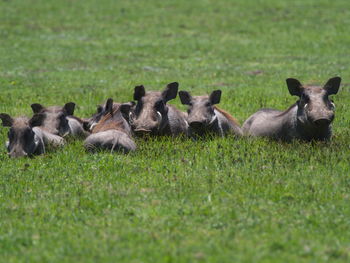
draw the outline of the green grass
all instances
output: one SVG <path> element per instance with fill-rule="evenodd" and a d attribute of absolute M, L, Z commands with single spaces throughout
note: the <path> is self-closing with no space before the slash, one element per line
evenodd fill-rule
<path fill-rule="evenodd" d="M 137 139 L 138 151 L 125 156 L 107 153 L 89 154 L 84 151 L 81 141 L 73 141 L 64 148 L 33 159 L 9 160 L 4 147 L 0 149 L 0 261 L 5 262 L 328 262 L 350 262 L 350 223 L 349 128 L 350 124 L 349 89 L 350 4 L 348 0 L 256 1 L 251 0 L 181 1 L 92 1 L 9 0 L 0 2 L 0 111 L 15 115 L 31 115 L 30 104 L 35 102 L 47 105 L 62 105 L 70 100 L 77 103 L 76 115 L 82 117 L 92 115 L 97 104 L 112 96 L 117 101 L 131 101 L 134 86 L 141 84 L 153 89 L 161 89 L 169 82 L 178 81 L 181 88 L 198 95 L 220 88 L 224 92 L 220 106 L 233 114 L 241 123 L 260 107 L 286 108 L 297 100 L 289 95 L 285 82 L 287 77 L 296 77 L 304 83 L 324 84 L 329 77 L 339 76 L 343 78 L 341 91 L 334 98 L 337 108 L 332 142 L 308 144 L 296 142 L 286 144 L 260 139 L 240 139 L 228 138 L 194 142 L 190 140 L 156 139 L 145 142 Z M 7 128 L 0 128 L 0 142 L 5 143 Z M 172 102 L 184 110 L 178 98 Z"/>

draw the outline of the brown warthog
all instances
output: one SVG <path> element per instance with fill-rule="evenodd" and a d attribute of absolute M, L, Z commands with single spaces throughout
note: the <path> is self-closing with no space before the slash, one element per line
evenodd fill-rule
<path fill-rule="evenodd" d="M 316 86 L 303 86 L 298 80 L 291 78 L 286 80 L 289 91 L 291 95 L 299 96 L 299 100 L 287 110 L 283 112 L 271 109 L 262 109 L 257 112 L 247 119 L 243 125 L 243 130 L 245 134 L 255 136 L 264 136 L 282 140 L 289 141 L 294 138 L 308 141 L 315 140 L 329 140 L 331 136 L 331 124 L 334 118 L 334 112 L 335 106 L 333 102 L 329 99 L 329 95 L 337 94 L 341 81 L 341 77 L 335 77 L 328 80 L 326 84 L 322 87 Z"/>
<path fill-rule="evenodd" d="M 136 146 L 134 142 L 131 137 L 131 131 L 130 127 L 128 123 L 124 118 L 121 112 L 121 108 L 128 112 L 133 104 L 125 103 L 126 104 L 113 103 L 113 99 L 109 98 L 104 106 L 99 106 L 96 113 L 85 123 L 84 127 L 92 133 L 85 139 L 84 145 L 87 150 L 92 151 L 102 149 L 114 151 L 120 151 L 125 153 L 136 150 Z"/>
<path fill-rule="evenodd" d="M 42 122 L 39 126 L 43 129 L 50 133 L 57 135 L 64 136 L 68 135 L 85 137 L 89 134 L 83 129 L 83 121 L 78 118 L 73 116 L 75 107 L 75 103 L 69 102 L 64 105 L 63 107 L 59 106 L 55 106 L 45 107 L 40 104 L 35 103 L 30 106 L 35 114 L 43 115 Z"/>
<path fill-rule="evenodd" d="M 7 150 L 10 157 L 15 157 L 30 156 L 45 153 L 45 147 L 48 143 L 54 146 L 60 146 L 64 144 L 64 139 L 59 136 L 51 134 L 45 131 L 38 127 L 42 121 L 42 115 L 35 114 L 31 119 L 24 117 L 13 118 L 9 115 L 1 112 L 0 117 L 2 121 L 3 126 L 10 127 L 8 134 L 8 139 L 9 139 L 6 143 Z"/>
<path fill-rule="evenodd" d="M 188 116 L 187 121 L 189 125 L 189 134 L 193 137 L 201 136 L 207 134 L 212 134 L 222 136 L 229 134 L 240 136 L 242 135 L 242 131 L 238 123 L 230 114 L 214 105 L 220 103 L 221 95 L 221 90 L 214 90 L 210 95 L 198 96 L 191 96 L 189 92 L 185 91 L 180 91 L 179 94 L 182 104 L 189 105 L 188 112 Z"/>
<path fill-rule="evenodd" d="M 136 106 L 131 109 L 129 116 L 129 122 L 136 136 L 153 135 L 159 136 L 166 135 L 170 135 L 175 136 L 183 134 L 183 135 L 187 135 L 188 125 L 186 121 L 186 113 L 179 111 L 175 106 L 165 104 L 169 101 L 176 98 L 178 91 L 178 83 L 174 82 L 167 85 L 167 86 L 163 92 L 155 91 L 150 91 L 146 92 L 144 86 L 136 86 L 134 90 L 134 98 L 137 102 Z"/>

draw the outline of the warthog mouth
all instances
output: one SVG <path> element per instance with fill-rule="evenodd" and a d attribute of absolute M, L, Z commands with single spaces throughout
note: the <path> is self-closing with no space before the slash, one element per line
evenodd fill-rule
<path fill-rule="evenodd" d="M 152 131 L 153 130 L 147 129 L 139 128 L 141 129 L 135 129 L 134 132 L 137 137 L 146 137 L 151 135 Z"/>

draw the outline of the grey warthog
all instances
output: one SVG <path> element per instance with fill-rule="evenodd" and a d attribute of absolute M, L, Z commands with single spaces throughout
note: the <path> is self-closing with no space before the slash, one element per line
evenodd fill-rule
<path fill-rule="evenodd" d="M 172 136 L 187 135 L 188 125 L 186 121 L 186 113 L 180 111 L 175 107 L 171 105 L 167 105 L 168 101 L 176 98 L 178 91 L 178 83 L 174 82 L 167 85 L 164 91 L 147 91 L 146 93 L 144 86 L 136 86 L 134 90 L 134 98 L 137 102 L 136 106 L 131 109 L 129 116 L 129 122 L 136 136 L 153 135 L 159 136 L 166 135 Z"/>
<path fill-rule="evenodd" d="M 179 96 L 182 103 L 189 106 L 188 111 L 188 116 L 187 121 L 189 125 L 189 134 L 194 137 L 203 135 L 208 134 L 215 134 L 220 136 L 224 136 L 230 134 L 240 136 L 242 135 L 242 131 L 237 121 L 227 112 L 213 105 L 220 103 L 221 95 L 221 90 L 214 90 L 210 95 L 198 96 L 191 96 L 189 92 L 185 91 L 180 91 Z"/>
<path fill-rule="evenodd" d="M 85 122 L 84 128 L 89 130 L 91 133 L 86 139 L 84 143 L 85 148 L 90 151 L 100 150 L 101 149 L 115 151 L 120 151 L 125 153 L 136 150 L 136 145 L 131 136 L 131 131 L 130 127 L 128 123 L 122 115 L 121 109 L 122 107 L 125 112 L 129 112 L 132 104 L 128 103 L 122 104 L 117 103 L 113 103 L 113 99 L 109 98 L 104 106 L 99 106 L 96 113 L 89 119 Z"/>
<path fill-rule="evenodd" d="M 49 144 L 56 146 L 60 146 L 64 144 L 64 139 L 59 136 L 51 134 L 45 131 L 38 127 L 42 121 L 42 115 L 34 115 L 31 119 L 24 117 L 13 118 L 9 115 L 1 112 L 0 117 L 2 121 L 3 126 L 10 127 L 8 134 L 8 140 L 6 143 L 7 150 L 10 157 L 19 157 L 36 155 L 45 153 L 45 146 Z"/>
<path fill-rule="evenodd" d="M 294 138 L 308 141 L 315 140 L 329 140 L 332 134 L 331 129 L 331 124 L 334 118 L 334 112 L 335 106 L 333 102 L 329 97 L 330 95 L 337 94 L 341 81 L 341 77 L 335 77 L 328 80 L 326 84 L 322 87 L 318 86 L 303 86 L 298 80 L 291 78 L 286 80 L 289 91 L 291 95 L 299 96 L 299 100 L 288 109 L 283 112 L 271 109 L 262 109 L 257 112 L 248 118 L 243 125 L 243 130 L 245 134 L 253 136 L 264 136 L 282 140 L 289 141 Z"/>
<path fill-rule="evenodd" d="M 89 134 L 83 129 L 83 121 L 77 117 L 73 116 L 75 107 L 75 103 L 69 102 L 64 105 L 63 107 L 59 106 L 55 106 L 45 107 L 40 104 L 35 103 L 30 106 L 35 114 L 43 115 L 42 122 L 39 126 L 43 129 L 50 133 L 57 135 L 64 136 L 68 135 L 85 137 Z"/>

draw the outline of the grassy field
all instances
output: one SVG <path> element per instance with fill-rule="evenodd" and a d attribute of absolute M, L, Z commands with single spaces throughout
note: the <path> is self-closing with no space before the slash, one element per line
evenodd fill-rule
<path fill-rule="evenodd" d="M 89 117 L 100 103 L 111 96 L 117 101 L 131 101 L 134 85 L 143 84 L 150 89 L 162 89 L 168 82 L 179 81 L 180 88 L 198 95 L 220 88 L 223 92 L 220 106 L 234 115 L 241 123 L 260 107 L 285 109 L 297 99 L 289 95 L 285 82 L 287 77 L 296 77 L 304 83 L 324 84 L 329 77 L 339 76 L 343 78 L 341 91 L 333 98 L 337 107 L 333 140 L 329 143 L 298 143 L 284 144 L 261 139 L 220 138 L 209 141 L 176 140 L 165 138 L 144 142 L 137 139 L 138 151 L 125 156 L 107 153 L 89 154 L 84 151 L 81 140 L 73 141 L 64 148 L 33 159 L 9 160 L 2 145 L 0 160 L 0 262 L 350 262 L 350 199 L 349 90 L 350 4 L 348 0 L 331 1 L 317 0 L 280 1 L 226 0 L 134 1 L 90 0 L 81 1 L 9 0 L 0 2 L 0 111 L 15 115 L 31 115 L 30 104 L 35 102 L 47 105 L 62 105 L 70 100 L 77 103 L 76 116 Z M 0 142 L 4 145 L 8 129 L 0 127 Z M 178 98 L 171 103 L 185 110 Z"/>

